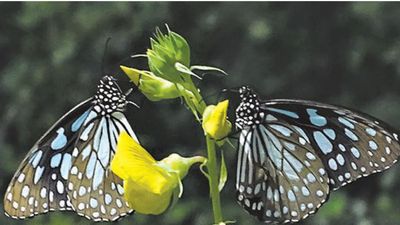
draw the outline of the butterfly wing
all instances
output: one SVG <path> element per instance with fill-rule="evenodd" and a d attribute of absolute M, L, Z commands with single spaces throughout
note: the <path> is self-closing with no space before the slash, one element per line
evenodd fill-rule
<path fill-rule="evenodd" d="M 309 101 L 285 100 L 275 100 L 264 104 L 266 111 L 282 119 L 286 120 L 289 124 L 296 125 L 310 141 L 313 147 L 315 152 L 322 161 L 327 169 L 330 179 L 330 185 L 335 189 L 345 185 L 361 177 L 387 169 L 396 162 L 400 152 L 400 146 L 398 134 L 398 130 L 393 128 L 386 123 L 369 115 L 346 108 Z M 298 118 L 291 117 L 276 111 L 276 109 L 286 110 L 286 112 L 297 114 Z"/>
<path fill-rule="evenodd" d="M 109 166 L 114 155 L 119 134 L 124 131 L 137 140 L 135 135 L 125 117 L 121 112 L 115 112 L 109 117 L 102 117 L 94 123 L 89 123 L 79 136 L 76 146 L 77 150 L 73 152 L 74 162 L 69 174 L 68 195 L 74 209 L 77 213 L 95 221 L 114 221 L 134 211 L 129 208 L 123 197 L 124 192 L 122 180 L 110 171 Z M 98 118 L 96 112 L 92 111 L 88 118 L 88 123 L 93 118 Z"/>
<path fill-rule="evenodd" d="M 114 154 L 119 133 L 124 130 L 137 139 L 125 117 L 122 113 L 117 111 L 107 116 L 99 116 L 92 103 L 93 99 L 89 99 L 76 107 L 60 119 L 34 146 L 20 165 L 7 190 L 4 201 L 5 213 L 11 217 L 21 219 L 54 210 L 72 210 L 85 217 L 97 221 L 108 221 L 115 220 L 132 212 L 123 199 L 123 181 L 109 170 L 109 164 Z"/>
<path fill-rule="evenodd" d="M 74 145 L 79 128 L 92 106 L 92 99 L 88 99 L 77 106 L 62 117 L 39 139 L 29 152 L 18 168 L 7 189 L 4 199 L 4 208 L 7 215 L 13 218 L 19 218 L 21 219 L 39 214 L 48 212 L 50 210 L 70 210 L 71 206 L 63 187 L 66 185 L 65 180 L 62 175 L 65 175 L 68 165 L 69 158 L 73 149 L 69 147 Z"/>
<path fill-rule="evenodd" d="M 237 177 L 238 202 L 251 214 L 256 216 L 261 220 L 267 222 L 296 222 L 317 210 L 323 202 L 325 202 L 329 193 L 329 180 L 321 160 L 316 157 L 313 157 L 307 161 L 303 160 L 308 156 L 313 155 L 313 149 L 310 143 L 304 140 L 300 132 L 293 128 L 283 121 L 278 121 L 271 117 L 267 118 L 276 122 L 270 126 L 260 125 L 256 129 L 243 130 L 239 139 L 239 155 Z"/>
<path fill-rule="evenodd" d="M 359 178 L 388 168 L 395 163 L 400 152 L 397 131 L 385 123 L 368 115 L 344 108 L 310 101 L 284 100 L 274 100 L 261 103 L 261 124 L 243 129 L 239 141 L 239 155 L 237 177 L 238 199 L 245 209 L 262 220 L 268 222 L 294 222 L 304 218 L 313 213 L 325 202 L 329 194 L 330 189 L 335 189 L 347 184 Z"/>

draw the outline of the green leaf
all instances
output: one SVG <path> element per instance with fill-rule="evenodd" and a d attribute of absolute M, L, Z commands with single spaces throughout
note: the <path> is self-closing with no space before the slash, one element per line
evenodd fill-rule
<path fill-rule="evenodd" d="M 199 79 L 201 80 L 202 78 L 190 70 L 189 68 L 182 64 L 178 62 L 176 62 L 175 65 L 176 70 L 178 70 L 178 71 L 189 75 L 194 76 Z"/>
<path fill-rule="evenodd" d="M 213 71 L 221 73 L 225 75 L 229 75 L 226 72 L 221 69 L 220 69 L 216 67 L 207 66 L 199 65 L 193 65 L 195 66 L 191 66 L 190 69 L 191 71 L 195 70 L 208 71 Z"/>
<path fill-rule="evenodd" d="M 218 188 L 220 192 L 223 189 L 227 180 L 227 171 L 226 164 L 224 158 L 223 152 L 221 150 L 221 162 L 220 175 Z"/>

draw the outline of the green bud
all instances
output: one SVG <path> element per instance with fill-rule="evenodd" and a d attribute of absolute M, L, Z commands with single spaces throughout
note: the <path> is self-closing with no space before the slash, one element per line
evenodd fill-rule
<path fill-rule="evenodd" d="M 163 78 L 154 75 L 153 73 L 123 66 L 121 68 L 127 75 L 131 80 L 148 99 L 152 101 L 157 101 L 165 99 L 172 99 L 183 96 L 193 96 L 193 93 L 187 90 L 180 84 L 171 82 Z"/>
<path fill-rule="evenodd" d="M 177 64 L 181 64 L 186 67 L 190 67 L 190 48 L 187 42 L 183 37 L 178 34 L 168 30 L 168 34 L 164 34 L 159 30 L 157 30 L 155 39 L 151 39 L 151 49 L 147 49 L 148 62 L 150 70 L 156 75 L 172 82 L 177 83 L 185 82 L 185 78 L 186 79 L 190 78 L 190 74 L 180 72 L 176 67 Z"/>

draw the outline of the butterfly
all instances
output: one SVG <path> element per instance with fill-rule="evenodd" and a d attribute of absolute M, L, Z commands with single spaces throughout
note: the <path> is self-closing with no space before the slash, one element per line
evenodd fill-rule
<path fill-rule="evenodd" d="M 297 222 L 316 212 L 327 199 L 331 191 L 350 183 L 358 179 L 387 169 L 395 163 L 400 153 L 400 147 L 398 131 L 384 122 L 366 114 L 345 108 L 311 101 L 280 99 L 275 99 L 267 101 L 260 100 L 256 92 L 246 86 L 239 89 L 241 102 L 237 108 L 235 125 L 240 132 L 238 147 L 238 155 L 236 181 L 237 199 L 240 205 L 252 215 L 256 216 L 259 220 L 269 223 L 278 223 Z"/>
<path fill-rule="evenodd" d="M 118 136 L 124 130 L 137 141 L 136 136 L 123 113 L 129 101 L 125 100 L 128 94 L 123 93 L 113 77 L 105 75 L 100 81 L 95 95 L 79 104 L 59 119 L 34 145 L 19 166 L 8 187 L 4 199 L 4 208 L 7 216 L 18 219 L 23 219 L 51 211 L 60 210 L 74 211 L 80 215 L 95 221 L 113 221 L 133 212 L 128 206 L 123 197 L 124 192 L 122 180 L 110 171 L 109 166 L 115 152 Z"/>

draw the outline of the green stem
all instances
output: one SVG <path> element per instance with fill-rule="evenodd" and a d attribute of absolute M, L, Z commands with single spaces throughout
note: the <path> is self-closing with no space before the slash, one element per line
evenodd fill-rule
<path fill-rule="evenodd" d="M 208 160 L 207 164 L 209 179 L 209 185 L 213 211 L 214 215 L 214 224 L 218 224 L 223 221 L 220 200 L 220 195 L 218 187 L 218 173 L 217 160 L 215 148 L 215 143 L 207 134 L 206 139 L 207 144 Z"/>

